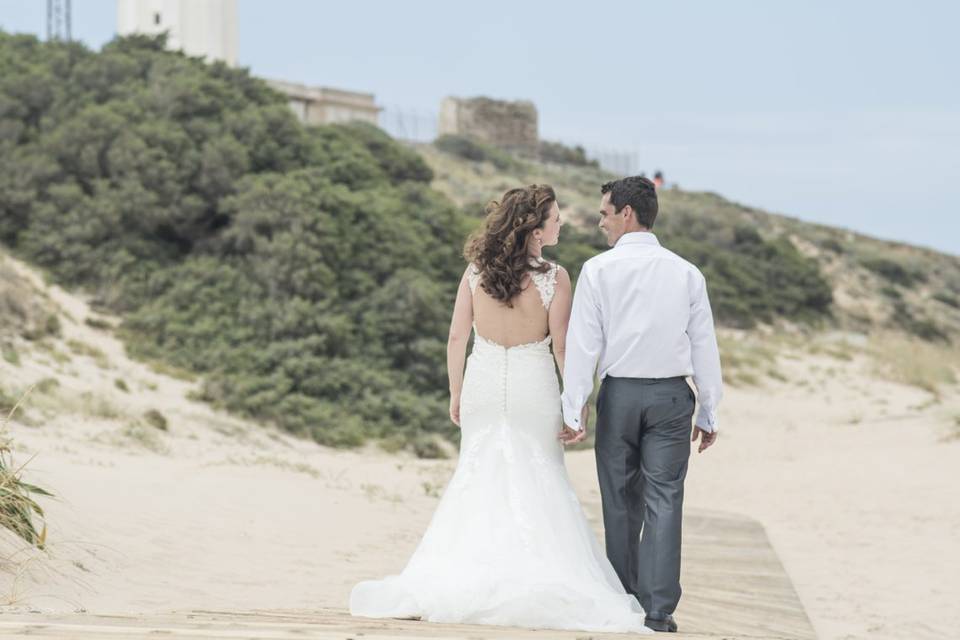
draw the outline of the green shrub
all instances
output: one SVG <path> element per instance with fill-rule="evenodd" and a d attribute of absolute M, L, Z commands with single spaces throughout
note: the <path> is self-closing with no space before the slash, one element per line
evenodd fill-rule
<path fill-rule="evenodd" d="M 695 242 L 679 233 L 670 235 L 666 245 L 698 266 L 707 280 L 708 292 L 715 315 L 720 323 L 736 327 L 749 328 L 760 322 L 768 322 L 777 317 L 784 317 L 795 321 L 808 322 L 829 315 L 833 298 L 831 287 L 814 259 L 804 257 L 786 238 L 764 239 L 751 227 L 739 226 L 733 230 L 731 243 L 711 246 Z"/>
<path fill-rule="evenodd" d="M 893 323 L 900 327 L 909 333 L 929 342 L 935 342 L 950 343 L 950 339 L 946 332 L 931 320 L 924 318 L 916 318 L 906 304 L 901 301 L 894 303 L 894 308 Z"/>
<path fill-rule="evenodd" d="M 845 246 L 838 240 L 832 237 L 828 237 L 821 240 L 820 245 L 823 249 L 830 251 L 837 254 L 844 254 L 846 250 Z"/>
<path fill-rule="evenodd" d="M 42 323 L 36 326 L 25 329 L 22 334 L 25 339 L 33 341 L 40 340 L 48 336 L 59 337 L 62 331 L 62 327 L 58 315 L 50 313 L 46 315 Z"/>
<path fill-rule="evenodd" d="M 18 352 L 12 344 L 2 343 L 0 346 L 0 353 L 5 361 L 16 366 L 20 366 L 20 357 Z"/>
<path fill-rule="evenodd" d="M 884 285 L 880 291 L 884 296 L 893 300 L 902 300 L 902 294 L 899 289 L 894 286 L 888 285 Z"/>
<path fill-rule="evenodd" d="M 43 394 L 48 394 L 60 387 L 60 383 L 57 378 L 49 377 L 45 377 L 36 383 L 36 392 Z"/>
<path fill-rule="evenodd" d="M 558 142 L 541 141 L 539 145 L 538 152 L 539 157 L 542 161 L 575 166 L 588 166 L 596 168 L 599 167 L 599 161 L 588 159 L 585 149 L 581 146 L 568 146 Z"/>
<path fill-rule="evenodd" d="M 105 320 L 96 317 L 90 316 L 85 319 L 84 321 L 86 325 L 99 330 L 110 330 L 113 328 L 111 324 Z"/>
<path fill-rule="evenodd" d="M 891 259 L 883 257 L 869 257 L 861 260 L 861 265 L 892 283 L 904 286 L 909 286 L 916 282 L 922 282 L 926 280 L 926 276 L 923 272 L 910 269 L 901 263 Z"/>
<path fill-rule="evenodd" d="M 502 171 L 512 171 L 518 167 L 519 162 L 506 152 L 466 136 L 451 134 L 446 134 L 437 138 L 434 142 L 434 146 L 439 150 L 464 159 L 476 162 L 489 162 Z"/>
<path fill-rule="evenodd" d="M 413 445 L 414 453 L 420 458 L 433 459 L 446 458 L 446 453 L 436 440 L 437 439 L 426 436 L 420 436 L 414 440 Z"/>
<path fill-rule="evenodd" d="M 960 298 L 945 292 L 939 292 L 932 295 L 933 299 L 942 303 L 955 309 L 960 309 Z"/>
<path fill-rule="evenodd" d="M 72 339 L 68 339 L 67 344 L 68 348 L 76 355 L 89 357 L 95 361 L 99 367 L 104 368 L 109 367 L 109 362 L 105 354 L 98 348 L 78 340 Z"/>
<path fill-rule="evenodd" d="M 4 390 L 3 387 L 0 387 L 0 418 L 5 418 L 13 409 L 17 400 L 12 394 Z"/>
<path fill-rule="evenodd" d="M 143 416 L 147 424 L 159 430 L 166 431 L 168 430 L 168 422 L 166 418 L 162 413 L 155 409 L 149 409 Z"/>

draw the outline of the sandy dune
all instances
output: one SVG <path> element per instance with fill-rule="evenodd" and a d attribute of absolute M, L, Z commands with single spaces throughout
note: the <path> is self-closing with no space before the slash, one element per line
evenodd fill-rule
<path fill-rule="evenodd" d="M 8 390 L 54 376 L 60 386 L 31 396 L 26 420 L 11 425 L 18 463 L 30 460 L 25 478 L 58 494 L 48 501 L 49 554 L 32 551 L 5 534 L 0 536 L 0 592 L 10 624 L 35 611 L 51 621 L 73 611 L 125 614 L 199 610 L 296 610 L 331 619 L 323 637 L 348 637 L 342 613 L 350 587 L 358 580 L 398 571 L 420 537 L 453 466 L 453 461 L 424 461 L 375 450 L 332 451 L 226 415 L 186 398 L 194 384 L 159 374 L 127 358 L 111 333 L 83 324 L 90 310 L 77 298 L 50 287 L 50 295 L 74 321 L 64 320 L 64 338 L 53 348 L 67 354 L 70 339 L 95 347 L 104 357 L 75 356 L 63 363 L 44 349 L 24 350 L 19 366 L 0 360 L 0 379 Z M 828 356 L 798 353 L 780 362 L 787 381 L 768 380 L 761 387 L 730 388 L 722 409 L 723 433 L 716 447 L 691 461 L 687 492 L 688 523 L 685 573 L 692 579 L 676 617 L 694 635 L 761 637 L 770 630 L 713 628 L 700 611 L 736 608 L 748 609 L 771 594 L 771 589 L 719 574 L 712 580 L 691 577 L 714 560 L 696 516 L 739 514 L 762 524 L 820 638 L 949 638 L 960 630 L 960 548 L 960 484 L 957 469 L 960 441 L 955 435 L 960 399 L 956 388 L 946 389 L 937 403 L 927 391 L 877 379 L 867 359 L 829 360 Z M 597 495 L 592 452 L 569 452 L 567 461 L 582 501 L 597 525 Z M 431 637 L 405 623 L 397 627 L 355 627 L 371 637 Z M 170 422 L 167 432 L 145 425 L 142 414 L 157 408 Z M 130 391 L 118 389 L 116 379 L 124 380 Z"/>

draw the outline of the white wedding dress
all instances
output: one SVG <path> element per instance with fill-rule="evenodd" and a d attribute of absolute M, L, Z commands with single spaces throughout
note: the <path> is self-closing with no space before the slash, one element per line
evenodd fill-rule
<path fill-rule="evenodd" d="M 474 347 L 467 361 L 460 406 L 462 437 L 458 463 L 429 526 L 401 574 L 355 585 L 350 597 L 350 614 L 368 617 L 420 618 L 432 622 L 483 624 L 608 632 L 652 632 L 643 624 L 645 612 L 633 596 L 626 593 L 589 526 L 568 477 L 558 436 L 562 426 L 558 381 L 550 348 L 551 338 L 507 348 L 478 335 L 474 323 Z M 558 268 L 553 264 L 549 273 L 531 275 L 545 307 L 550 308 Z M 474 269 L 468 276 L 475 298 L 479 275 Z"/>

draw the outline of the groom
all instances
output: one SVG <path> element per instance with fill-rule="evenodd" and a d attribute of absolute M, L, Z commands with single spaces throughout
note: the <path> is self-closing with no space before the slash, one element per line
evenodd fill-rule
<path fill-rule="evenodd" d="M 611 249 L 586 261 L 577 281 L 567 339 L 562 408 L 565 425 L 560 437 L 565 443 L 576 443 L 586 436 L 588 405 L 598 361 L 601 384 L 598 397 L 595 449 L 602 500 L 607 555 L 628 593 L 634 594 L 646 612 L 646 626 L 658 631 L 677 631 L 672 615 L 680 599 L 680 562 L 683 489 L 692 440 L 700 439 L 700 453 L 714 444 L 717 438 L 717 406 L 722 394 L 720 360 L 704 277 L 696 267 L 660 245 L 652 230 L 659 209 L 654 183 L 642 177 L 629 177 L 603 184 L 599 227 L 604 231 Z M 687 378 L 691 375 L 699 394 L 700 410 L 690 439 L 696 400 Z"/>

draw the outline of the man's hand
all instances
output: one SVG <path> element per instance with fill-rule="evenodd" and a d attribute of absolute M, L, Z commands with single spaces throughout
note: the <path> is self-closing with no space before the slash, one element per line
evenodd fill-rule
<path fill-rule="evenodd" d="M 701 453 L 715 443 L 718 436 L 718 432 L 707 432 L 699 427 L 695 427 L 692 438 L 692 442 L 696 442 L 699 435 L 700 439 L 700 443 L 698 449 L 698 453 Z"/>
<path fill-rule="evenodd" d="M 581 412 L 581 428 L 578 432 L 565 424 L 558 438 L 566 445 L 575 444 L 585 439 L 587 433 L 587 429 L 589 417 L 589 405 L 585 404 Z"/>

